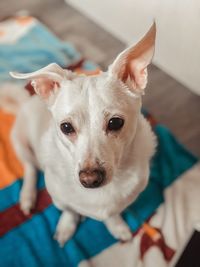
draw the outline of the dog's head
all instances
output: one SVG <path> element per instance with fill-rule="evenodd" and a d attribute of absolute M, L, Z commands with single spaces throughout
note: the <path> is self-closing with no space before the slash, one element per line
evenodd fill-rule
<path fill-rule="evenodd" d="M 95 188 L 105 184 L 111 181 L 119 169 L 122 169 L 129 154 L 129 148 L 133 141 L 136 132 L 138 115 L 141 107 L 141 96 L 146 85 L 147 81 L 147 67 L 150 63 L 152 59 L 154 51 L 156 28 L 155 30 L 155 23 L 141 41 L 134 46 L 127 49 L 120 54 L 109 68 L 107 72 L 102 72 L 95 76 L 89 76 L 79 75 L 63 69 L 54 63 L 33 73 L 22 74 L 16 73 L 11 73 L 12 77 L 24 79 L 31 79 L 35 92 L 43 98 L 52 114 L 54 128 L 56 129 L 56 136 L 62 145 L 61 145 L 63 160 L 65 160 L 65 150 L 69 151 L 74 165 L 76 176 L 84 187 L 89 188 Z"/>

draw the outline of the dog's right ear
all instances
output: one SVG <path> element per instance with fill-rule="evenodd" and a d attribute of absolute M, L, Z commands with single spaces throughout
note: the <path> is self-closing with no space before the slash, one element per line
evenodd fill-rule
<path fill-rule="evenodd" d="M 50 97 L 56 93 L 60 87 L 61 82 L 65 79 L 65 78 L 70 79 L 72 75 L 71 71 L 65 70 L 55 63 L 52 63 L 41 69 L 37 71 L 30 73 L 24 73 L 10 72 L 10 75 L 15 78 L 20 79 L 27 79 L 31 80 L 31 84 L 35 90 L 36 94 L 40 95 L 44 100 L 48 101 Z"/>
<path fill-rule="evenodd" d="M 154 54 L 155 45 L 156 31 L 156 26 L 155 21 L 150 29 L 140 41 L 135 45 L 128 48 L 120 54 L 109 68 L 109 74 L 113 75 L 123 82 L 127 84 L 130 89 L 141 94 L 142 95 L 147 83 L 147 66 L 150 64 Z"/>

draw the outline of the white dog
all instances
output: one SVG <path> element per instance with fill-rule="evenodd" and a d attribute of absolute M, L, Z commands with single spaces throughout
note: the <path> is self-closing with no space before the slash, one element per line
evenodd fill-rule
<path fill-rule="evenodd" d="M 12 76 L 19 79 L 30 79 L 37 95 L 31 97 L 20 107 L 12 134 L 12 140 L 17 154 L 24 166 L 24 180 L 20 198 L 21 210 L 28 215 L 36 200 L 36 169 L 38 168 L 44 171 L 47 190 L 51 196 L 54 204 L 63 211 L 56 230 L 56 240 L 62 245 L 72 236 L 76 228 L 80 215 L 87 216 L 103 221 L 114 237 L 124 241 L 131 239 L 132 235 L 130 230 L 119 214 L 132 202 L 146 186 L 149 176 L 149 162 L 154 152 L 156 143 L 154 135 L 148 123 L 141 113 L 141 97 L 147 82 L 147 67 L 151 62 L 154 52 L 156 30 L 155 23 L 149 31 L 138 44 L 123 51 L 116 59 L 107 71 L 94 76 L 79 75 L 63 69 L 54 63 L 32 73 L 23 74 L 11 72 Z"/>

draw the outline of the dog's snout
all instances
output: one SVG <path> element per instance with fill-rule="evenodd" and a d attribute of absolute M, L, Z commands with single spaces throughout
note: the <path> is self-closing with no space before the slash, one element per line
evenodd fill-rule
<path fill-rule="evenodd" d="M 105 180 L 106 174 L 105 170 L 103 169 L 84 169 L 86 170 L 81 170 L 79 173 L 79 179 L 82 185 L 87 188 L 96 188 L 101 186 Z"/>

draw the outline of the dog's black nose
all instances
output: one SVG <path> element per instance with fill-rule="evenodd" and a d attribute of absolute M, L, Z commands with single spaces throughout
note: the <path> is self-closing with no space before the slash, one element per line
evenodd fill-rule
<path fill-rule="evenodd" d="M 87 188 L 96 188 L 102 185 L 105 179 L 106 175 L 106 173 L 104 169 L 102 168 L 100 169 L 84 169 L 79 172 L 79 179 L 82 185 Z"/>

